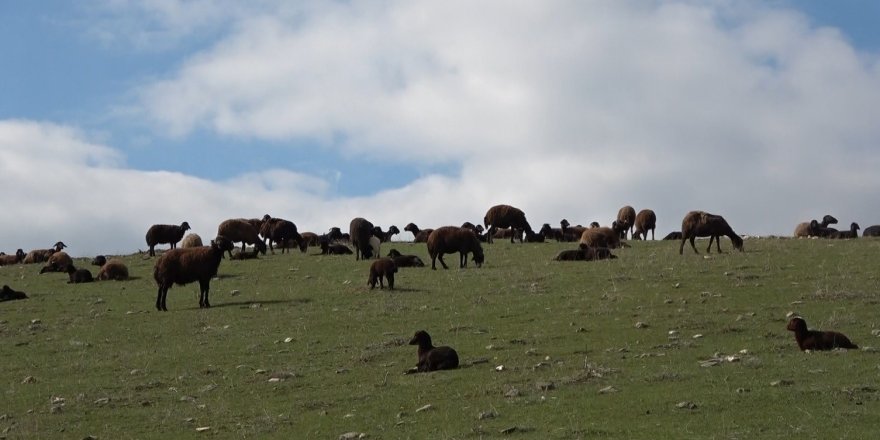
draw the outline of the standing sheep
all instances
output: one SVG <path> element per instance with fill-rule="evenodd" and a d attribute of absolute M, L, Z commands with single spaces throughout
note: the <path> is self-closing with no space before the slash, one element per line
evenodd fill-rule
<path fill-rule="evenodd" d="M 484 224 L 487 229 L 488 239 L 488 243 L 492 243 L 493 236 L 496 230 L 500 228 L 506 228 L 523 230 L 527 233 L 533 233 L 532 229 L 526 219 L 524 212 L 517 208 L 507 205 L 495 205 L 489 209 L 484 217 Z M 513 234 L 510 238 L 513 244 L 515 235 L 519 235 L 521 244 L 523 239 L 521 234 Z"/>
<path fill-rule="evenodd" d="M 22 249 L 18 249 L 14 255 L 4 255 L 0 256 L 0 266 L 11 265 L 22 263 L 26 255 Z M 868 231 L 866 228 L 866 232 Z"/>
<path fill-rule="evenodd" d="M 643 209 L 636 215 L 635 224 L 635 230 L 632 235 L 633 239 L 642 239 L 647 240 L 647 231 L 650 230 L 652 235 L 652 240 L 655 240 L 654 231 L 655 233 L 656 217 L 654 211 L 647 209 Z"/>
<path fill-rule="evenodd" d="M 376 287 L 377 280 L 380 285 L 380 288 L 384 288 L 383 278 L 387 280 L 390 291 L 394 289 L 394 275 L 398 270 L 396 264 L 391 258 L 386 257 L 378 259 L 371 264 L 368 281 L 371 290 Z"/>
<path fill-rule="evenodd" d="M 196 248 L 178 249 L 173 249 L 163 254 L 156 262 L 154 269 L 154 278 L 158 286 L 156 305 L 158 311 L 167 311 L 166 302 L 168 291 L 175 283 L 181 286 L 198 280 L 200 287 L 200 295 L 199 304 L 200 308 L 210 308 L 209 297 L 209 286 L 211 278 L 215 276 L 224 252 L 230 252 L 234 247 L 234 243 L 222 236 L 217 236 L 210 246 Z"/>
<path fill-rule="evenodd" d="M 371 236 L 373 236 L 373 224 L 360 216 L 351 220 L 350 225 L 350 239 L 355 251 L 356 260 L 360 260 L 362 256 L 365 259 L 370 258 L 365 255 L 372 251 L 366 250 L 370 245 L 369 241 Z"/>
<path fill-rule="evenodd" d="M 636 218 L 636 213 L 633 207 L 626 205 L 619 210 L 617 217 L 617 221 L 621 235 L 620 239 L 626 239 L 628 230 L 630 232 L 630 236 L 632 236 L 632 230 L 634 226 Z"/>
<path fill-rule="evenodd" d="M 149 256 L 155 256 L 155 252 L 154 247 L 158 244 L 162 244 L 166 243 L 170 244 L 170 249 L 175 249 L 177 243 L 182 239 L 185 232 L 190 229 L 190 225 L 185 221 L 178 225 L 154 224 L 148 230 L 145 237 L 146 243 L 149 247 Z"/>
<path fill-rule="evenodd" d="M 227 241 L 233 243 L 242 242 L 242 247 L 241 251 L 245 253 L 247 244 L 252 244 L 258 251 L 264 255 L 266 254 L 266 245 L 260 237 L 256 228 L 245 219 L 229 219 L 222 222 L 218 227 L 217 235 L 224 237 Z M 230 259 L 233 256 L 230 248 L 228 251 Z"/>
<path fill-rule="evenodd" d="M 682 255 L 685 242 L 689 241 L 695 253 L 699 253 L 694 244 L 695 237 L 711 237 L 707 248 L 707 252 L 711 252 L 711 244 L 714 239 L 716 242 L 717 251 L 721 254 L 720 243 L 720 236 L 724 235 L 729 237 L 735 249 L 743 251 L 743 239 L 735 233 L 722 216 L 711 214 L 701 211 L 690 211 L 684 218 L 682 222 L 682 235 L 680 249 Z"/>
<path fill-rule="evenodd" d="M 305 252 L 308 246 L 308 244 L 301 236 L 298 232 L 295 224 L 291 221 L 279 218 L 271 218 L 263 222 L 260 233 L 264 238 L 268 239 L 270 249 L 274 255 L 273 242 L 278 243 L 282 250 L 282 255 L 288 249 L 288 245 L 291 241 L 296 243 L 301 252 Z"/>
<path fill-rule="evenodd" d="M 194 233 L 191 233 L 186 235 L 183 239 L 181 243 L 181 248 L 188 248 L 199 247 L 203 246 L 203 242 L 200 236 Z"/>
<path fill-rule="evenodd" d="M 373 229 L 373 235 L 379 238 L 381 242 L 388 242 L 392 240 L 393 235 L 401 233 L 400 231 L 395 225 L 391 225 L 387 231 L 382 231 L 381 226 L 375 226 Z"/>
<path fill-rule="evenodd" d="M 435 229 L 428 238 L 427 245 L 428 251 L 432 261 L 432 269 L 436 271 L 436 260 L 439 259 L 444 269 L 449 269 L 443 260 L 443 254 L 460 252 L 460 268 L 466 267 L 468 253 L 473 253 L 473 260 L 477 267 L 480 268 L 484 260 L 483 250 L 477 237 L 471 230 L 452 226 L 446 226 Z"/>
<path fill-rule="evenodd" d="M 28 252 L 22 261 L 25 264 L 30 264 L 46 262 L 51 256 L 54 252 L 59 252 L 67 246 L 63 242 L 57 241 L 53 248 L 45 249 L 35 249 Z"/>

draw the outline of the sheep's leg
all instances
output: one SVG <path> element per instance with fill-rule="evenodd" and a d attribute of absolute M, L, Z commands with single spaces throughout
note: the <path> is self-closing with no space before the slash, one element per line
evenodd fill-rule
<path fill-rule="evenodd" d="M 494 224 L 488 228 L 487 233 L 487 243 L 491 244 L 492 242 L 493 244 L 493 236 L 495 232 L 496 228 Z"/>
<path fill-rule="evenodd" d="M 444 261 L 443 258 L 443 253 L 439 253 L 441 254 L 438 254 L 438 258 L 441 263 L 441 264 L 444 269 L 448 269 L 448 267 Z"/>
<path fill-rule="evenodd" d="M 394 289 L 394 275 L 393 273 L 389 273 L 387 276 L 388 279 L 389 289 L 392 290 Z"/>
<path fill-rule="evenodd" d="M 199 301 L 200 308 L 209 308 L 210 304 L 208 299 L 209 289 L 209 280 L 199 280 L 200 288 L 200 303 Z"/>
<path fill-rule="evenodd" d="M 683 249 L 686 242 L 686 238 L 682 237 L 681 243 L 680 246 L 680 255 L 684 254 L 683 253 Z"/>

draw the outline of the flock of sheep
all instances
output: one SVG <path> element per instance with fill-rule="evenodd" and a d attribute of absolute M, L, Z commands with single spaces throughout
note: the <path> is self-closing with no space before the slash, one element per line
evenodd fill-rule
<path fill-rule="evenodd" d="M 308 246 L 320 246 L 322 254 L 355 254 L 356 259 L 375 259 L 369 268 L 368 286 L 394 289 L 394 276 L 399 267 L 420 267 L 426 264 L 416 255 L 403 255 L 393 248 L 386 258 L 379 255 L 380 243 L 389 241 L 401 231 L 394 225 L 387 232 L 360 217 L 351 220 L 347 235 L 337 227 L 322 235 L 309 232 L 299 233 L 295 224 L 288 220 L 267 216 L 257 219 L 229 219 L 219 224 L 216 238 L 205 246 L 198 235 L 185 233 L 191 229 L 187 221 L 177 225 L 152 225 L 145 236 L 149 257 L 155 256 L 156 245 L 167 244 L 171 247 L 156 259 L 153 275 L 158 287 L 156 310 L 167 311 L 166 301 L 168 290 L 175 284 L 182 285 L 198 281 L 200 286 L 200 308 L 210 307 L 209 296 L 210 280 L 215 277 L 221 260 L 227 255 L 232 259 L 250 259 L 279 247 L 283 253 L 294 247 L 305 253 Z M 469 255 L 478 268 L 486 260 L 481 243 L 492 243 L 495 238 L 524 242 L 541 242 L 548 240 L 578 242 L 578 248 L 562 251 L 553 259 L 561 261 L 587 261 L 617 258 L 611 250 L 627 246 L 623 239 L 646 239 L 649 231 L 653 240 L 657 217 L 650 208 L 636 212 L 631 206 L 623 206 L 609 228 L 594 222 L 589 226 L 572 226 L 564 218 L 557 229 L 546 223 L 536 232 L 532 229 L 523 211 L 508 205 L 495 205 L 488 210 L 481 226 L 466 222 L 461 227 L 445 226 L 434 229 L 421 229 L 411 222 L 403 230 L 413 233 L 413 242 L 425 242 L 433 270 L 437 260 L 447 270 L 443 255 L 458 252 L 460 269 L 466 267 Z M 91 262 L 101 268 L 95 278 L 88 269 L 76 268 L 71 257 L 62 250 L 66 247 L 60 240 L 50 249 L 36 249 L 26 253 L 20 248 L 12 256 L 0 252 L 0 265 L 46 263 L 40 272 L 66 272 L 71 284 L 97 280 L 126 280 L 129 276 L 127 266 L 120 260 L 98 256 Z M 721 236 L 727 236 L 735 249 L 743 251 L 743 241 L 722 216 L 691 210 L 683 219 L 681 229 L 666 236 L 664 240 L 680 240 L 680 255 L 687 242 L 696 253 L 695 237 L 709 237 L 708 253 L 714 241 L 719 253 Z M 458 367 L 456 352 L 448 347 L 434 348 L 426 331 L 418 331 L 410 343 L 419 346 L 419 372 Z M 832 332 L 810 332 L 801 318 L 794 318 L 787 328 L 795 332 L 800 349 L 856 348 L 845 336 Z M 853 222 L 849 230 L 839 231 L 828 226 L 838 222 L 833 216 L 826 215 L 821 222 L 814 220 L 797 225 L 794 235 L 798 237 L 856 238 L 859 225 Z M 4 285 L 0 295 L 0 301 L 28 298 L 26 294 Z M 872 226 L 864 230 L 863 236 L 880 236 L 880 226 Z M 241 250 L 235 248 L 235 243 L 241 243 Z"/>

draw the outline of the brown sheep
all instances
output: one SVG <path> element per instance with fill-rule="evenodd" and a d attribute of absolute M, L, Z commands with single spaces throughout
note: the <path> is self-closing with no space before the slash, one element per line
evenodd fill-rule
<path fill-rule="evenodd" d="M 62 242 L 60 241 L 55 244 L 53 248 L 47 249 L 34 249 L 27 253 L 25 257 L 22 261 L 25 264 L 30 264 L 46 262 L 53 253 L 61 251 L 63 248 L 68 247 Z"/>
<path fill-rule="evenodd" d="M 112 259 L 105 262 L 101 267 L 96 277 L 97 280 L 109 280 L 124 281 L 129 279 L 129 271 L 124 262 L 118 259 Z M 192 248 L 184 248 L 187 249 L 194 249 Z"/>
<path fill-rule="evenodd" d="M 337 243 L 331 243 L 327 238 L 322 239 L 320 244 L 322 250 L 321 255 L 334 255 L 353 254 L 352 250 L 343 244 Z"/>
<path fill-rule="evenodd" d="M 311 246 L 315 247 L 320 245 L 319 237 L 316 233 L 312 232 L 304 232 L 300 234 L 302 240 L 308 245 L 306 246 Z"/>
<path fill-rule="evenodd" d="M 18 249 L 14 255 L 0 255 L 0 266 L 19 264 L 22 263 L 26 255 L 22 249 Z"/>
<path fill-rule="evenodd" d="M 178 225 L 153 224 L 148 230 L 145 237 L 146 242 L 149 247 L 149 256 L 155 256 L 155 251 L 154 249 L 157 244 L 169 243 L 171 249 L 175 249 L 177 244 L 183 237 L 185 232 L 190 229 L 190 225 L 185 221 Z"/>
<path fill-rule="evenodd" d="M 656 216 L 653 210 L 647 209 L 643 209 L 636 214 L 635 225 L 635 229 L 632 235 L 632 239 L 642 239 L 647 240 L 647 231 L 650 230 L 652 235 L 652 240 L 656 240 L 654 235 L 656 224 Z"/>
<path fill-rule="evenodd" d="M 373 224 L 364 218 L 358 217 L 351 220 L 350 225 L 350 239 L 353 246 L 356 257 L 356 260 L 360 260 L 361 258 L 368 259 L 367 254 L 372 252 L 368 248 L 370 247 L 369 240 L 373 233 Z"/>
<path fill-rule="evenodd" d="M 422 242 L 427 242 L 427 238 L 434 229 L 419 229 L 418 226 L 413 223 L 410 223 L 405 226 L 404 230 L 412 233 L 414 237 L 413 242 L 419 243 Z"/>
<path fill-rule="evenodd" d="M 594 228 L 589 228 L 584 230 L 580 239 L 580 243 L 586 244 L 588 246 L 598 248 L 607 248 L 614 249 L 622 246 L 619 235 L 613 229 L 606 227 L 598 227 Z"/>
<path fill-rule="evenodd" d="M 67 272 L 69 267 L 73 265 L 73 260 L 66 252 L 60 251 L 52 254 L 49 258 L 46 265 L 41 269 L 40 274 L 48 272 Z"/>
<path fill-rule="evenodd" d="M 626 205 L 619 210 L 617 216 L 617 222 L 619 226 L 621 235 L 620 239 L 626 239 L 628 230 L 631 237 L 636 218 L 636 212 L 633 207 Z"/>
<path fill-rule="evenodd" d="M 568 242 L 575 241 L 579 240 L 583 233 L 583 231 L 587 229 L 581 226 L 571 226 L 569 222 L 565 218 L 560 221 L 562 236 L 562 241 Z"/>
<path fill-rule="evenodd" d="M 425 265 L 423 261 L 419 257 L 415 255 L 404 255 L 395 249 L 391 249 L 387 256 L 393 259 L 397 267 L 424 267 Z"/>
<path fill-rule="evenodd" d="M 473 253 L 473 260 L 477 267 L 480 268 L 484 260 L 483 250 L 477 237 L 471 230 L 452 226 L 445 226 L 434 230 L 428 238 L 427 245 L 428 251 L 432 261 L 432 269 L 436 271 L 436 260 L 439 259 L 444 269 L 449 269 L 443 260 L 443 254 L 458 252 L 460 253 L 460 268 L 466 267 L 468 253 Z"/>
<path fill-rule="evenodd" d="M 793 317 L 789 322 L 787 326 L 787 330 L 795 332 L 795 337 L 798 345 L 801 350 L 831 350 L 835 348 L 858 349 L 857 345 L 852 343 L 846 336 L 841 333 L 832 331 L 822 331 L 808 330 L 805 320 L 799 317 Z"/>
<path fill-rule="evenodd" d="M 837 231 L 828 236 L 828 238 L 835 239 L 843 239 L 858 238 L 858 231 L 860 228 L 857 223 L 853 222 L 851 226 L 850 230 Z"/>
<path fill-rule="evenodd" d="M 71 264 L 64 270 L 69 274 L 69 279 L 68 284 L 94 282 L 91 272 L 86 269 L 77 269 Z"/>
<path fill-rule="evenodd" d="M 278 243 L 282 250 L 282 255 L 288 248 L 288 244 L 293 241 L 302 252 L 306 252 L 308 244 L 301 236 L 298 232 L 295 224 L 291 221 L 279 218 L 271 218 L 264 221 L 260 230 L 260 235 L 267 239 L 269 243 L 269 249 L 274 253 L 273 242 Z"/>
<path fill-rule="evenodd" d="M 425 330 L 420 330 L 415 333 L 408 345 L 418 345 L 418 361 L 416 369 L 417 372 L 427 372 L 441 370 L 456 369 L 459 365 L 459 359 L 457 353 L 453 348 L 446 346 L 434 347 L 430 336 Z"/>
<path fill-rule="evenodd" d="M 200 236 L 194 233 L 189 233 L 182 239 L 181 246 L 183 248 L 203 247 L 203 242 Z"/>
<path fill-rule="evenodd" d="M 694 244 L 695 237 L 710 237 L 709 245 L 706 252 L 711 252 L 711 244 L 714 239 L 716 242 L 717 251 L 721 254 L 720 243 L 720 236 L 724 235 L 729 237 L 735 249 L 743 251 L 743 239 L 733 231 L 727 222 L 722 216 L 711 214 L 701 211 L 690 211 L 684 218 L 682 222 L 682 236 L 680 248 L 680 254 L 682 254 L 685 243 L 689 240 L 692 247 L 695 253 L 699 253 Z"/>
<path fill-rule="evenodd" d="M 158 286 L 156 305 L 158 311 L 167 311 L 166 300 L 168 291 L 173 284 L 184 285 L 195 281 L 199 281 L 200 289 L 199 308 L 210 308 L 209 297 L 209 286 L 211 278 L 216 276 L 219 265 L 224 253 L 229 252 L 234 248 L 233 242 L 219 235 L 209 246 L 197 248 L 173 249 L 163 254 L 156 262 L 154 269 L 154 278 Z"/>
<path fill-rule="evenodd" d="M 383 278 L 387 279 L 389 288 L 390 290 L 394 290 L 394 275 L 398 270 L 394 260 L 386 257 L 384 258 L 380 258 L 372 263 L 369 272 L 368 285 L 370 285 L 370 289 L 375 288 L 377 281 L 380 285 L 380 288 L 384 288 Z"/>
<path fill-rule="evenodd" d="M 504 228 L 519 229 L 529 233 L 533 232 L 529 224 L 523 211 L 517 208 L 507 205 L 497 205 L 490 208 L 484 217 L 484 224 L 487 229 L 488 244 L 493 242 L 492 238 L 496 230 L 500 228 Z M 521 244 L 523 240 L 521 234 L 518 234 Z M 511 243 L 515 243 L 513 234 L 511 237 Z"/>
<path fill-rule="evenodd" d="M 821 223 L 814 220 L 810 222 L 803 222 L 797 225 L 794 232 L 794 237 L 800 237 L 827 236 L 836 230 L 827 227 L 830 224 L 837 224 L 838 220 L 830 215 L 825 215 Z M 817 227 L 819 225 L 821 229 Z"/>
<path fill-rule="evenodd" d="M 2 290 L 0 290 L 0 302 L 5 301 L 24 299 L 27 299 L 28 297 L 25 292 L 16 291 L 12 289 L 7 285 L 3 285 Z"/>
<path fill-rule="evenodd" d="M 218 227 L 217 236 L 223 236 L 227 241 L 233 243 L 242 242 L 241 252 L 246 252 L 246 244 L 251 244 L 261 253 L 265 256 L 267 248 L 265 244 L 259 236 L 257 229 L 245 219 L 229 219 L 222 222 Z M 228 254 L 230 258 L 233 256 L 230 248 Z"/>

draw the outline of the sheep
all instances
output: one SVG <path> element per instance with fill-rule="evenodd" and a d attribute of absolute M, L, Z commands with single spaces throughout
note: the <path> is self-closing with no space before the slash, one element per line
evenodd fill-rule
<path fill-rule="evenodd" d="M 352 250 L 343 244 L 335 243 L 330 243 L 329 239 L 326 238 L 321 240 L 322 255 L 332 255 L 353 254 Z"/>
<path fill-rule="evenodd" d="M 23 250 L 19 248 L 14 255 L 4 255 L 0 256 L 0 266 L 11 265 L 22 263 L 26 255 Z"/>
<path fill-rule="evenodd" d="M 631 236 L 632 234 L 632 230 L 634 226 L 636 217 L 636 213 L 633 207 L 626 205 L 618 211 L 617 219 L 617 223 L 619 224 L 621 236 L 619 237 L 622 239 L 626 239 L 627 235 L 627 230 L 629 230 Z"/>
<path fill-rule="evenodd" d="M 808 222 L 803 222 L 797 225 L 794 232 L 794 237 L 808 237 L 817 236 L 826 237 L 837 230 L 828 227 L 829 224 L 837 224 L 838 220 L 830 215 L 825 215 L 821 223 L 815 220 Z"/>
<path fill-rule="evenodd" d="M 350 232 L 351 242 L 355 249 L 356 260 L 359 260 L 363 256 L 366 260 L 365 249 L 370 246 L 369 240 L 373 232 L 373 224 L 364 218 L 356 217 L 350 221 Z"/>
<path fill-rule="evenodd" d="M 536 243 L 541 243 L 545 242 L 545 237 L 544 233 L 540 231 L 536 233 L 529 231 L 525 231 L 525 242 Z"/>
<path fill-rule="evenodd" d="M 485 229 L 484 229 L 483 225 L 474 225 L 473 223 L 465 221 L 461 226 L 463 228 L 471 229 L 474 233 L 478 235 L 478 236 L 483 233 Z"/>
<path fill-rule="evenodd" d="M 96 277 L 97 280 L 109 280 L 124 281 L 129 279 L 129 271 L 124 262 L 118 259 L 112 259 L 106 262 L 101 267 Z M 195 248 L 184 248 L 187 249 L 197 249 Z"/>
<path fill-rule="evenodd" d="M 666 235 L 663 239 L 664 240 L 680 240 L 682 237 L 682 233 L 679 231 L 673 231 Z"/>
<path fill-rule="evenodd" d="M 687 213 L 682 222 L 682 235 L 680 249 L 680 256 L 683 252 L 685 242 L 689 240 L 692 247 L 695 253 L 699 253 L 694 244 L 695 237 L 710 237 L 709 245 L 706 252 L 711 252 L 711 244 L 714 239 L 716 242 L 717 251 L 721 254 L 720 243 L 720 236 L 725 235 L 729 237 L 735 249 L 743 251 L 743 239 L 733 231 L 727 222 L 722 216 L 711 214 L 701 211 L 692 211 Z"/>
<path fill-rule="evenodd" d="M 835 239 L 843 239 L 858 238 L 858 232 L 857 232 L 860 228 L 857 223 L 853 222 L 851 226 L 850 230 L 837 231 L 828 236 L 828 238 Z"/>
<path fill-rule="evenodd" d="M 77 283 L 82 283 L 93 282 L 94 280 L 90 271 L 86 269 L 78 269 L 72 265 L 67 266 L 66 272 L 68 273 L 69 277 L 68 284 Z"/>
<path fill-rule="evenodd" d="M 459 360 L 457 352 L 452 348 L 448 346 L 433 347 L 430 335 L 425 330 L 420 330 L 415 333 L 408 345 L 418 345 L 418 361 L 416 369 L 417 372 L 427 372 L 440 370 L 455 369 L 459 367 Z"/>
<path fill-rule="evenodd" d="M 370 251 L 366 258 L 371 258 L 376 257 L 377 259 L 380 255 L 380 248 L 381 240 L 375 236 L 371 236 L 368 241 Z"/>
<path fill-rule="evenodd" d="M 799 317 L 792 317 L 786 328 L 790 331 L 794 331 L 797 344 L 802 351 L 809 350 L 831 350 L 835 348 L 858 349 L 859 347 L 850 341 L 846 336 L 841 333 L 833 331 L 824 331 L 808 330 L 805 320 Z"/>
<path fill-rule="evenodd" d="M 563 219 L 560 221 L 562 236 L 562 241 L 570 242 L 579 240 L 583 232 L 583 231 L 587 229 L 579 225 L 577 226 L 571 226 L 567 219 Z M 598 224 L 595 226 L 598 227 Z"/>
<path fill-rule="evenodd" d="M 584 230 L 580 239 L 580 243 L 586 244 L 587 246 L 601 248 L 610 248 L 612 249 L 621 247 L 620 235 L 610 228 L 606 227 L 598 227 L 594 228 L 589 228 Z"/>
<path fill-rule="evenodd" d="M 608 259 L 615 259 L 619 258 L 611 253 L 610 249 L 603 247 L 595 248 L 582 243 L 580 244 L 579 249 L 571 250 L 564 250 L 559 253 L 552 259 L 556 261 L 590 261 Z"/>
<path fill-rule="evenodd" d="M 149 246 L 149 256 L 155 256 L 155 246 L 158 244 L 170 243 L 170 249 L 175 249 L 177 243 L 182 239 L 185 232 L 190 229 L 190 225 L 185 221 L 178 225 L 153 224 L 148 230 L 145 237 L 147 245 Z"/>
<path fill-rule="evenodd" d="M 199 235 L 194 233 L 190 233 L 185 236 L 182 240 L 181 245 L 182 248 L 186 248 L 203 247 L 203 241 Z"/>
<path fill-rule="evenodd" d="M 73 265 L 72 259 L 66 252 L 60 251 L 52 254 L 49 258 L 46 265 L 41 269 L 40 274 L 48 272 L 67 272 L 68 267 Z"/>
<path fill-rule="evenodd" d="M 864 229 L 863 232 L 862 236 L 865 237 L 875 237 L 880 236 L 880 225 L 873 225 Z"/>
<path fill-rule="evenodd" d="M 222 236 L 228 241 L 232 243 L 242 242 L 241 252 L 246 252 L 246 244 L 251 244 L 261 253 L 265 256 L 267 248 L 265 244 L 258 234 L 258 230 L 245 219 L 229 219 L 222 222 L 218 227 L 217 235 Z M 228 254 L 230 258 L 233 256 L 230 248 Z"/>
<path fill-rule="evenodd" d="M 327 235 L 329 239 L 335 241 L 344 239 L 343 238 L 343 233 L 342 233 L 340 228 L 338 227 L 331 227 Z"/>
<path fill-rule="evenodd" d="M 101 267 L 102 266 L 108 261 L 105 255 L 98 255 L 92 259 L 91 264 L 97 266 Z"/>
<path fill-rule="evenodd" d="M 425 265 L 423 261 L 419 257 L 415 255 L 403 255 L 395 249 L 391 249 L 387 256 L 393 259 L 397 267 L 424 267 Z"/>
<path fill-rule="evenodd" d="M 24 299 L 27 299 L 28 297 L 25 292 L 16 291 L 12 289 L 7 285 L 3 285 L 2 290 L 0 290 L 0 302 L 5 301 Z"/>
<path fill-rule="evenodd" d="M 230 258 L 230 260 L 243 260 L 258 259 L 259 252 L 256 248 L 252 248 L 252 250 L 243 252 L 237 249 L 235 249 Z"/>
<path fill-rule="evenodd" d="M 386 258 L 380 258 L 372 263 L 369 272 L 368 284 L 371 290 L 373 289 L 378 281 L 380 285 L 380 288 L 384 288 L 383 278 L 387 279 L 389 288 L 390 290 L 394 290 L 394 275 L 398 270 L 396 265 L 393 259 L 385 257 Z"/>
<path fill-rule="evenodd" d="M 300 234 L 303 241 L 309 246 L 320 246 L 319 237 L 316 233 L 312 232 L 304 232 Z"/>
<path fill-rule="evenodd" d="M 293 222 L 279 218 L 269 218 L 263 222 L 259 234 L 269 241 L 269 249 L 274 253 L 273 242 L 280 243 L 282 255 L 287 249 L 289 242 L 292 241 L 296 243 L 301 252 L 305 252 L 308 246 L 307 242 L 303 240 L 301 236 L 298 232 L 296 226 Z"/>
<path fill-rule="evenodd" d="M 439 259 L 444 269 L 449 269 L 443 260 L 443 254 L 458 252 L 460 253 L 460 268 L 466 267 L 467 259 L 467 254 L 473 252 L 473 260 L 478 269 L 484 261 L 484 256 L 482 247 L 478 238 L 471 230 L 452 226 L 446 226 L 434 230 L 428 238 L 427 245 L 428 251 L 432 261 L 432 270 L 436 270 L 436 260 Z"/>
<path fill-rule="evenodd" d="M 405 226 L 404 230 L 412 233 L 414 237 L 413 242 L 419 243 L 420 242 L 426 242 L 428 237 L 433 230 L 434 229 L 419 229 L 418 226 L 413 223 L 410 223 Z"/>
<path fill-rule="evenodd" d="M 210 246 L 182 249 L 172 249 L 160 256 L 154 267 L 154 278 L 158 286 L 156 305 L 158 311 L 167 311 L 166 302 L 168 290 L 175 284 L 184 285 L 196 281 L 200 284 L 200 295 L 199 304 L 200 308 L 209 308 L 209 285 L 211 278 L 215 276 L 224 252 L 231 252 L 234 247 L 234 243 L 225 237 L 219 235 L 212 241 Z"/>
<path fill-rule="evenodd" d="M 548 238 L 553 238 L 558 242 L 562 241 L 563 235 L 561 228 L 552 228 L 549 223 L 544 223 L 538 233 L 542 235 L 545 239 Z"/>
<path fill-rule="evenodd" d="M 53 248 L 47 249 L 35 249 L 28 252 L 22 261 L 22 263 L 27 264 L 41 263 L 47 261 L 53 253 L 58 252 L 67 247 L 62 241 L 57 241 Z"/>
<path fill-rule="evenodd" d="M 373 235 L 379 238 L 381 242 L 386 242 L 391 241 L 393 235 L 401 233 L 400 231 L 395 225 L 391 225 L 387 231 L 382 231 L 381 226 L 375 226 L 373 229 Z"/>
<path fill-rule="evenodd" d="M 488 243 L 492 243 L 493 235 L 497 229 L 502 228 L 521 229 L 528 233 L 533 232 L 529 224 L 523 211 L 517 208 L 507 205 L 497 205 L 490 208 L 484 217 L 484 224 L 487 229 L 488 237 Z M 514 236 L 510 236 L 511 243 L 514 243 Z M 522 243 L 522 236 L 520 235 L 520 242 Z"/>
<path fill-rule="evenodd" d="M 656 216 L 653 210 L 648 209 L 644 209 L 639 211 L 635 219 L 635 229 L 632 235 L 633 239 L 642 239 L 647 240 L 647 231 L 650 230 L 652 235 L 652 240 L 656 240 L 654 235 L 656 224 Z"/>

